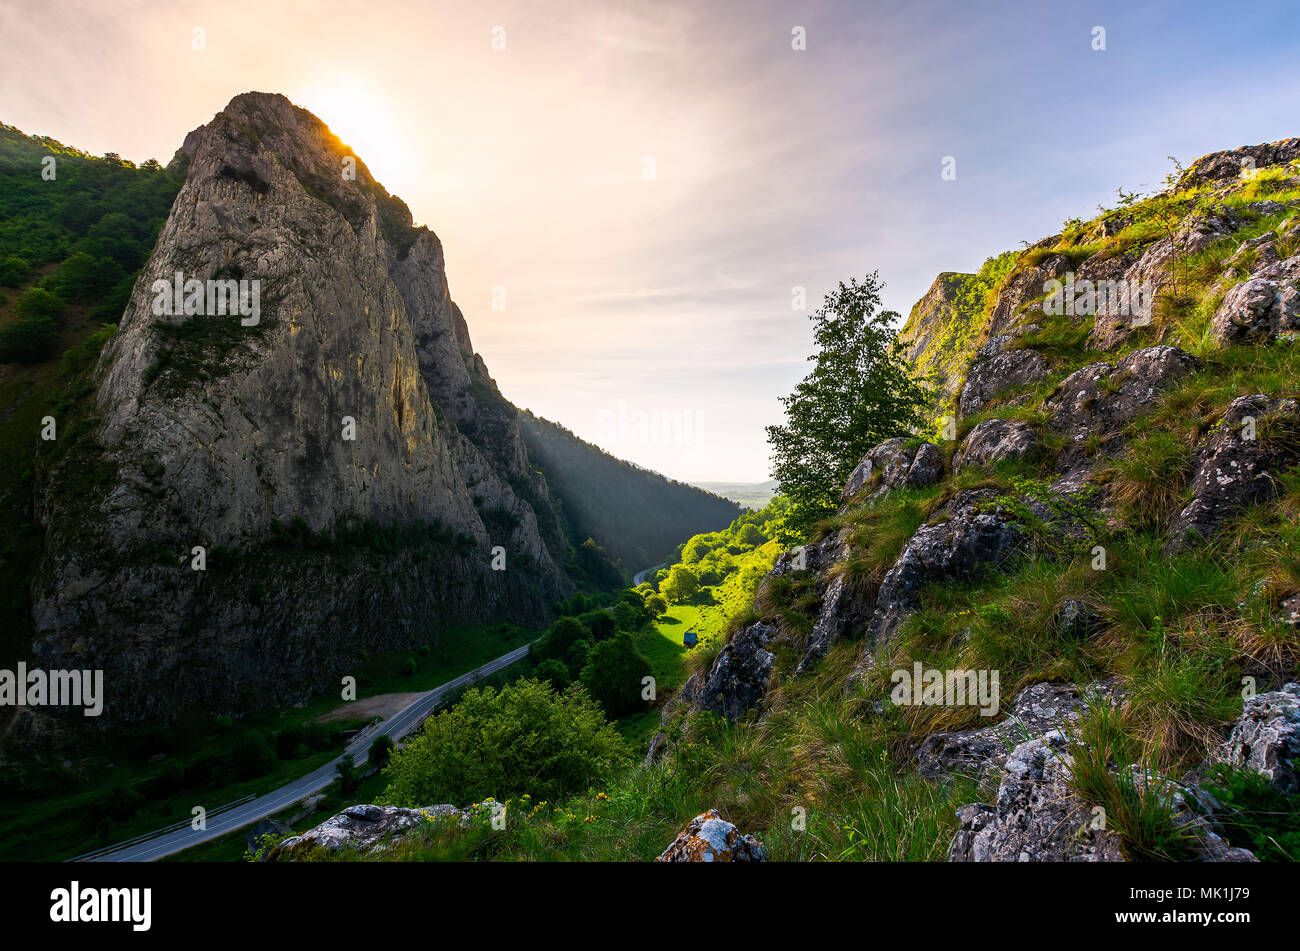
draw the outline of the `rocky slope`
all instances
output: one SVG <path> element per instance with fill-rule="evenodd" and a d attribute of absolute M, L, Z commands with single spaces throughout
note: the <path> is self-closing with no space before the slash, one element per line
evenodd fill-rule
<path fill-rule="evenodd" d="M 97 371 L 94 409 L 70 411 L 57 444 L 41 457 L 39 514 L 46 531 L 45 553 L 32 584 L 37 655 L 46 667 L 104 668 L 108 694 L 103 720 L 173 717 L 194 709 L 218 713 L 299 700 L 349 668 L 361 651 L 434 643 L 447 628 L 492 618 L 537 624 L 547 618 L 551 602 L 572 591 L 572 549 L 545 478 L 530 461 L 516 408 L 503 398 L 471 343 L 466 320 L 449 295 L 442 247 L 317 118 L 278 95 L 239 95 L 209 123 L 188 134 L 172 165 L 186 169 L 185 181 Z M 245 308 L 235 315 L 207 300 L 158 306 L 179 273 L 181 280 L 247 282 Z M 734 506 L 716 499 L 718 511 L 699 520 L 692 532 L 726 523 Z"/>
<path fill-rule="evenodd" d="M 1223 839 L 1197 771 L 1175 782 L 1189 766 L 1228 762 L 1260 771 L 1273 788 L 1290 796 L 1296 686 L 1254 696 L 1242 684 L 1277 687 L 1295 676 L 1300 655 L 1295 572 L 1300 406 L 1294 398 L 1300 318 L 1300 139 L 1202 157 L 1160 193 L 1067 228 L 1014 256 L 991 259 L 979 275 L 942 274 L 912 313 L 902 338 L 917 372 L 931 375 L 958 424 L 945 440 L 891 440 L 868 453 L 845 486 L 841 509 L 803 548 L 783 555 L 761 589 L 756 611 L 666 707 L 650 763 L 701 713 L 744 724 L 757 717 L 770 735 L 792 716 L 787 702 L 838 679 L 857 716 L 913 754 L 904 772 L 981 775 L 995 803 L 962 807 L 952 860 L 1111 860 L 1156 854 L 1119 820 L 1092 826 L 1094 808 L 1162 810 L 1187 858 L 1250 861 L 1251 853 Z M 1004 728 L 970 726 L 980 718 L 966 701 L 898 706 L 892 676 L 916 663 L 940 671 L 996 673 L 1014 713 Z M 1117 711 L 1119 752 L 1096 751 L 1099 708 Z M 1056 279 L 1079 293 L 1078 305 L 1055 311 L 1048 301 Z M 1269 739 L 1251 753 L 1263 717 Z"/>

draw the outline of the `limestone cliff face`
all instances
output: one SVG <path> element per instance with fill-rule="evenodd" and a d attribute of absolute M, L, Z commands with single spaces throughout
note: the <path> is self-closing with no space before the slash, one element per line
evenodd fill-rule
<path fill-rule="evenodd" d="M 557 565 L 565 543 L 543 478 L 529 467 L 515 408 L 502 397 L 471 344 L 466 321 L 449 296 L 441 243 L 355 159 L 318 119 L 279 96 L 252 93 L 238 96 L 213 121 L 189 134 L 175 161 L 188 163 L 187 177 L 99 369 L 93 439 L 42 472 L 46 555 L 37 575 L 33 600 L 38 652 L 52 666 L 105 668 L 109 717 L 133 718 L 196 707 L 223 712 L 258 701 L 298 699 L 345 668 L 355 651 L 433 642 L 446 625 L 500 616 L 536 622 L 571 585 Z M 185 280 L 258 281 L 258 323 L 237 315 L 157 313 L 155 282 L 174 283 L 178 271 Z M 506 571 L 492 571 L 493 546 L 505 548 Z M 208 552 L 206 571 L 191 567 L 195 545 Z"/>

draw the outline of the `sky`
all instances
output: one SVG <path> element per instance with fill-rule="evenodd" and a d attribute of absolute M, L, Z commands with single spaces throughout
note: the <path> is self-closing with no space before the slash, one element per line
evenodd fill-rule
<path fill-rule="evenodd" d="M 812 313 L 837 282 L 875 271 L 886 284 L 884 305 L 904 317 L 940 271 L 974 271 L 986 257 L 1056 233 L 1064 220 L 1114 201 L 1116 188 L 1153 190 L 1172 166 L 1212 151 L 1300 135 L 1300 42 L 1295 3 L 1257 2 L 1228 11 L 1219 3 L 857 2 L 413 2 L 309 0 L 0 0 L 0 121 L 96 153 L 168 161 L 185 136 L 243 91 L 279 92 L 319 115 L 444 244 L 450 290 L 466 315 L 473 341 L 506 397 L 631 461 L 685 481 L 763 481 L 770 461 L 763 427 L 782 421 L 780 401 L 810 369 Z"/>

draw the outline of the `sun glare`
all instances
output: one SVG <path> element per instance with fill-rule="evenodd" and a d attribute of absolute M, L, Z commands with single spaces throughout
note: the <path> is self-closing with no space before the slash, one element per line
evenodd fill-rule
<path fill-rule="evenodd" d="M 301 95 L 289 97 L 319 117 L 353 152 L 370 170 L 373 176 L 391 193 L 399 195 L 408 193 L 413 184 L 411 152 L 402 128 L 383 96 L 373 88 L 348 76 L 338 76 L 307 87 Z"/>

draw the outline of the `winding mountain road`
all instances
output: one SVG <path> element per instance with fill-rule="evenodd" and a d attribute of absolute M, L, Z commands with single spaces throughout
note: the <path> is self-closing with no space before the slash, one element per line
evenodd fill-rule
<path fill-rule="evenodd" d="M 237 830 L 274 814 L 330 785 L 336 778 L 336 768 L 344 755 L 351 754 L 358 766 L 367 760 L 369 744 L 375 736 L 387 734 L 395 741 L 419 725 L 449 693 L 509 666 L 528 655 L 531 645 L 524 645 L 422 695 L 388 719 L 363 731 L 346 748 L 344 753 L 296 781 L 208 819 L 204 830 L 195 830 L 189 825 L 88 856 L 83 860 L 97 862 L 144 862 L 153 861 Z"/>
<path fill-rule="evenodd" d="M 666 562 L 664 562 L 641 571 L 635 574 L 633 580 L 633 586 L 637 586 L 643 583 L 646 577 L 649 573 L 660 569 L 666 567 Z"/>
<path fill-rule="evenodd" d="M 205 829 L 197 830 L 188 825 L 178 829 L 164 830 L 152 836 L 88 854 L 78 860 L 96 862 L 147 862 L 159 859 L 237 830 L 274 814 L 330 785 L 336 778 L 336 768 L 345 755 L 352 754 L 356 766 L 367 762 L 369 744 L 376 736 L 386 734 L 396 741 L 417 727 L 449 693 L 509 666 L 525 657 L 532 647 L 530 643 L 501 656 L 424 694 L 382 723 L 365 729 L 345 748 L 345 752 L 312 772 L 273 791 L 208 818 Z M 664 567 L 666 562 L 639 571 L 634 577 L 633 585 L 640 585 L 649 573 Z"/>

